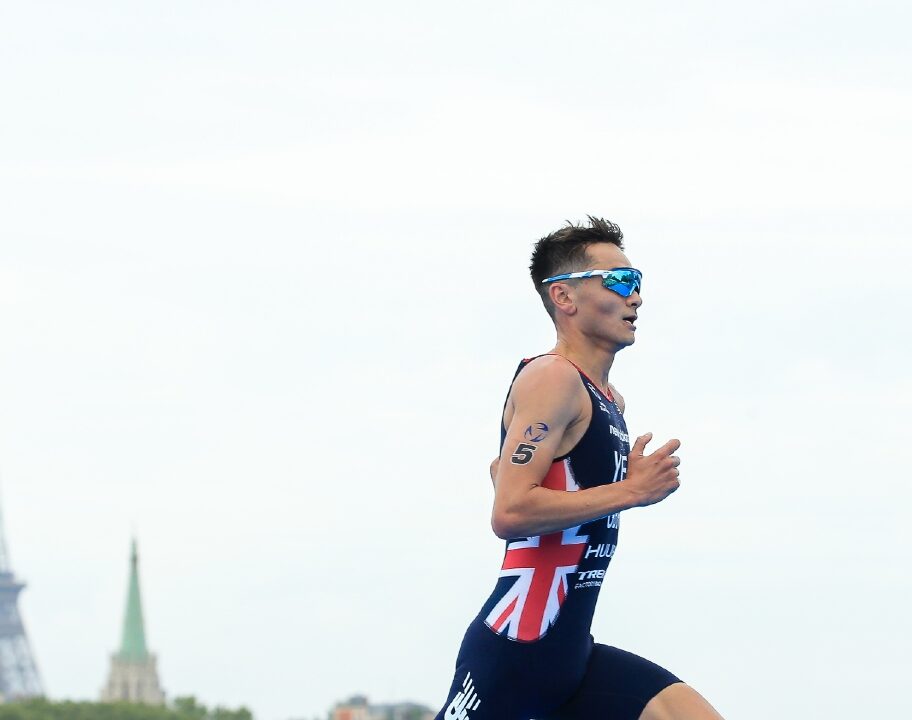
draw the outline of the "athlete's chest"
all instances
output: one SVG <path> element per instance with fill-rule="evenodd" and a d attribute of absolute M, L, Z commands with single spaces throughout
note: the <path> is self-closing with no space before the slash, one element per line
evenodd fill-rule
<path fill-rule="evenodd" d="M 629 437 L 625 421 L 616 404 L 588 380 L 584 382 L 589 397 L 591 416 L 585 432 L 569 455 L 573 473 L 580 487 L 590 487 L 622 481 L 626 477 L 629 448 Z"/>

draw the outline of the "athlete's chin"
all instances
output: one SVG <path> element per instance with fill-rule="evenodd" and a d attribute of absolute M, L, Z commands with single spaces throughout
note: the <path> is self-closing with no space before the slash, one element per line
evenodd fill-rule
<path fill-rule="evenodd" d="M 619 332 L 610 334 L 606 333 L 600 333 L 594 338 L 598 344 L 604 347 L 614 348 L 614 353 L 635 343 L 635 334 L 633 330 L 629 330 L 625 332 Z"/>
<path fill-rule="evenodd" d="M 635 340 L 635 336 L 631 332 L 629 337 L 621 338 L 616 341 L 616 346 L 619 351 L 634 344 Z"/>

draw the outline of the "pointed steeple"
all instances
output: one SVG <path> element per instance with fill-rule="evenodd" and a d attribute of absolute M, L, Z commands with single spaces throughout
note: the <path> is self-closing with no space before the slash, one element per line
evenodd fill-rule
<path fill-rule="evenodd" d="M 106 685 L 102 690 L 101 699 L 106 702 L 135 702 L 159 705 L 164 704 L 165 696 L 158 679 L 156 656 L 147 650 L 139 583 L 137 544 L 134 537 L 131 544 L 130 571 L 126 610 L 124 617 L 123 630 L 120 649 L 111 655 L 111 667 Z"/>
<path fill-rule="evenodd" d="M 127 601 L 121 645 L 118 655 L 123 660 L 137 662 L 145 660 L 149 656 L 146 644 L 139 583 L 137 543 L 134 537 L 131 547 L 130 570 Z"/>

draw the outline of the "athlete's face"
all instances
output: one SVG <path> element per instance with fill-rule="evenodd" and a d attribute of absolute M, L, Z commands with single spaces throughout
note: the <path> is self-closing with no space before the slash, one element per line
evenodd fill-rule
<path fill-rule="evenodd" d="M 603 287 L 600 276 L 580 280 L 571 292 L 577 309 L 575 321 L 584 334 L 619 349 L 634 344 L 636 328 L 635 323 L 638 309 L 642 303 L 639 292 L 635 291 L 626 298 L 611 290 Z M 631 262 L 618 247 L 610 243 L 596 243 L 586 248 L 590 261 L 584 269 L 612 269 L 631 266 Z"/>

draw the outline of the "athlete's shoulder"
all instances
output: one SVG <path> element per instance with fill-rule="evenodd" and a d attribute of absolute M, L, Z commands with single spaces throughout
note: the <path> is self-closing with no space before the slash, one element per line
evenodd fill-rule
<path fill-rule="evenodd" d="M 566 359 L 556 355 L 542 355 L 529 361 L 519 374 L 514 383 L 512 393 L 515 399 L 526 396 L 535 396 L 566 397 L 571 396 L 582 387 L 579 373 L 575 366 Z"/>

